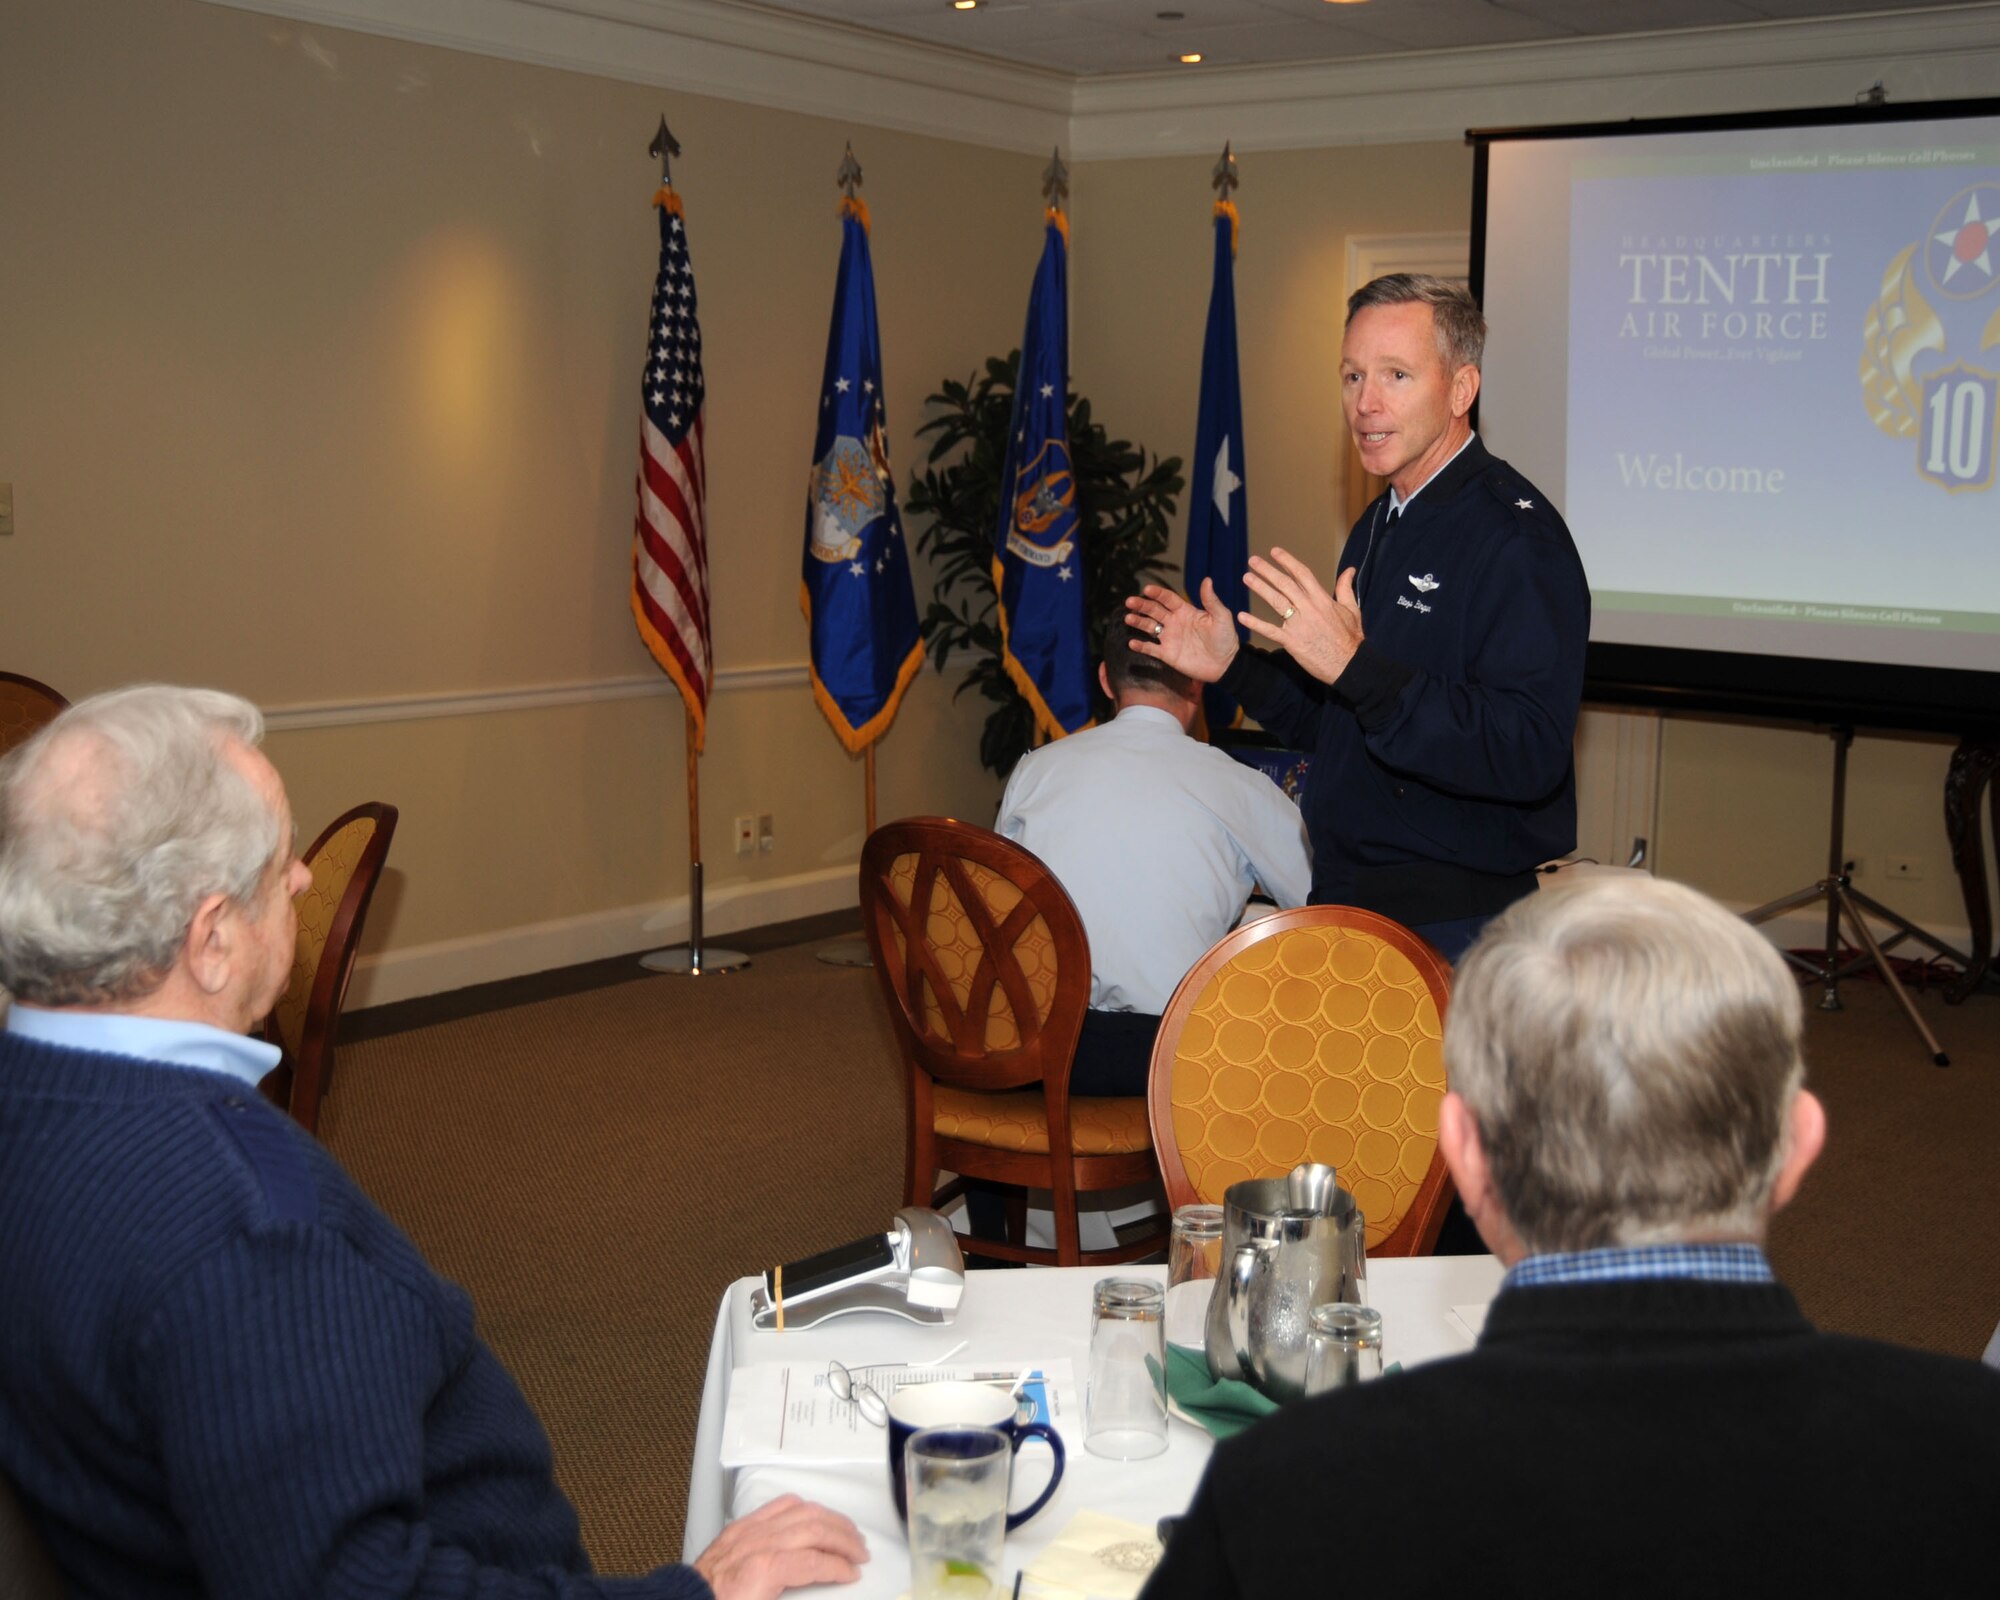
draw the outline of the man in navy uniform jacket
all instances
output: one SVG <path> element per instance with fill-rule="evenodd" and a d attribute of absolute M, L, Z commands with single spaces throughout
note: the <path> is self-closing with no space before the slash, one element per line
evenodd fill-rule
<path fill-rule="evenodd" d="M 282 993 L 294 955 L 293 897 L 307 884 L 281 780 L 256 747 L 263 724 L 254 706 L 216 692 L 147 687 L 87 699 L 0 762 L 0 981 L 14 996 L 0 1045 L 0 1462 L 74 1595 L 136 1597 L 607 1597 L 766 1600 L 795 1585 L 852 1579 L 866 1551 L 848 1520 L 788 1497 L 728 1527 L 696 1562 L 622 1580 L 591 1577 L 572 1507 L 553 1482 L 548 1441 L 518 1387 L 476 1333 L 469 1297 L 442 1279 L 322 1149 L 256 1092 L 279 1052 L 244 1035 Z"/>
<path fill-rule="evenodd" d="M 1403 1596 L 1532 1595 L 1544 1600 L 1742 1595 L 1991 1596 L 2000 1567 L 2000 1374 L 1972 1362 L 1817 1332 L 1771 1273 L 1761 1248 L 1770 1215 L 1791 1198 L 1824 1142 L 1825 1112 L 1802 1084 L 1800 991 L 1777 952 L 1742 921 L 1690 889 L 1633 875 L 1587 879 L 1527 897 L 1498 918 L 1458 970 L 1443 1047 L 1451 1091 L 1440 1105 L 1440 1144 L 1470 1215 L 1508 1271 L 1473 1353 L 1302 1401 L 1221 1445 L 1143 1600 L 1225 1600 L 1322 1592 Z M 1867 1273 L 1882 1244 L 1856 1232 L 1855 1271 Z M 1868 1195 L 1850 1196 L 1856 1220 L 1868 1218 Z"/>
<path fill-rule="evenodd" d="M 1314 859 L 1313 903 L 1357 904 L 1406 923 L 1455 960 L 1490 917 L 1535 886 L 1535 868 L 1575 847 L 1575 797 L 1571 750 L 1579 706 L 1589 622 L 1589 589 L 1567 529 L 1548 498 L 1473 436 L 1468 416 L 1478 390 L 1486 323 L 1466 291 L 1439 278 L 1401 274 L 1375 280 L 1351 296 L 1340 369 L 1344 415 L 1366 469 L 1391 483 L 1350 532 L 1332 594 L 1287 550 L 1251 558 L 1247 584 L 1278 620 L 1240 613 L 1237 620 L 1284 653 L 1241 649 L 1228 611 L 1207 583 L 1197 606 L 1156 585 L 1127 601 L 1138 649 L 1203 682 L 1219 682 L 1267 730 L 1314 757 L 1304 805 Z"/>

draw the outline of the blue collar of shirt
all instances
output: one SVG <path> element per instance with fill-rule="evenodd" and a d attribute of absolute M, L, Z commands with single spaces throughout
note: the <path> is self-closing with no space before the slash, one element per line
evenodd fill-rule
<path fill-rule="evenodd" d="M 161 1065 L 222 1073 L 254 1087 L 281 1061 L 281 1051 L 271 1044 L 200 1023 L 121 1014 L 47 1009 L 16 1003 L 7 1011 L 5 1031 L 58 1047 L 130 1057 Z"/>
<path fill-rule="evenodd" d="M 1503 1290 L 1546 1285 L 1646 1279 L 1690 1279 L 1747 1284 L 1772 1283 L 1776 1281 L 1760 1246 L 1745 1242 L 1723 1243 L 1676 1243 L 1635 1247 L 1617 1247 L 1530 1256 L 1515 1264 L 1504 1277 Z"/>
<path fill-rule="evenodd" d="M 1441 464 L 1407 499 L 1403 499 L 1395 489 L 1391 488 L 1389 506 L 1392 515 L 1399 515 L 1429 484 L 1440 473 L 1461 455 L 1477 436 L 1476 433 L 1469 433 L 1466 439 L 1447 461 Z"/>

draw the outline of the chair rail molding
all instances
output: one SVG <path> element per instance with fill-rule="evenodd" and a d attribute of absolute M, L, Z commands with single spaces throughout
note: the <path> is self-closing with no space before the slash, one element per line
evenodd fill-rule
<path fill-rule="evenodd" d="M 573 705 L 675 694 L 678 686 L 659 672 L 619 678 L 411 695 L 391 695 L 263 708 L 268 732 L 283 732 L 555 708 Z M 712 690 L 715 694 L 803 687 L 809 683 L 808 666 L 802 662 L 718 669 Z"/>
<path fill-rule="evenodd" d="M 204 0 L 213 5 L 855 123 L 1037 154 L 1060 143 L 1076 162 L 1212 152 L 1227 139 L 1241 152 L 1460 139 L 1468 127 L 1601 121 L 1847 103 L 1878 80 L 1895 102 L 1986 96 L 2000 77 L 2000 0 L 1806 20 L 1775 20 L 1600 38 L 1395 53 L 1353 62 L 1317 62 L 1081 78 L 900 38 L 850 24 L 717 0 Z"/>

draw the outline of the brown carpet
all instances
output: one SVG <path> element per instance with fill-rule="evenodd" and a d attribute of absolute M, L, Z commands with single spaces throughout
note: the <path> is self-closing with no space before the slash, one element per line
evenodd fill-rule
<path fill-rule="evenodd" d="M 884 1226 L 901 1196 L 902 1112 L 893 1045 L 872 973 L 821 966 L 808 946 L 760 955 L 749 970 L 715 979 L 650 978 L 344 1046 L 321 1128 L 329 1146 L 443 1271 L 473 1292 L 483 1330 L 549 1426 L 561 1481 L 581 1509 L 586 1543 L 602 1570 L 632 1572 L 678 1556 L 698 1401 L 718 1297 L 731 1279 Z M 1976 1356 L 2000 1317 L 2000 1161 L 2000 997 L 1947 1008 L 1934 992 L 1919 1001 L 1956 1064 L 1933 1068 L 1885 990 L 1853 981 L 1842 1014 L 1809 1013 L 1811 1081 L 1829 1107 L 1833 1136 L 1798 1203 L 1775 1224 L 1771 1250 L 1777 1267 L 1821 1326 Z"/>

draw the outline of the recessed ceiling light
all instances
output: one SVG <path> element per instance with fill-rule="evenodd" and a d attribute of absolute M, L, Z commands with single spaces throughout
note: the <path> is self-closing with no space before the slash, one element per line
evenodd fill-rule
<path fill-rule="evenodd" d="M 1200 52 L 1191 52 L 1179 55 L 1178 59 L 1181 64 L 1198 64 L 1204 59 Z"/>
<path fill-rule="evenodd" d="M 969 11 L 977 7 L 979 0 L 951 0 L 952 8 L 956 10 Z"/>
<path fill-rule="evenodd" d="M 1327 0 L 1327 3 L 1334 4 L 1353 4 L 1366 3 L 1366 0 Z"/>

